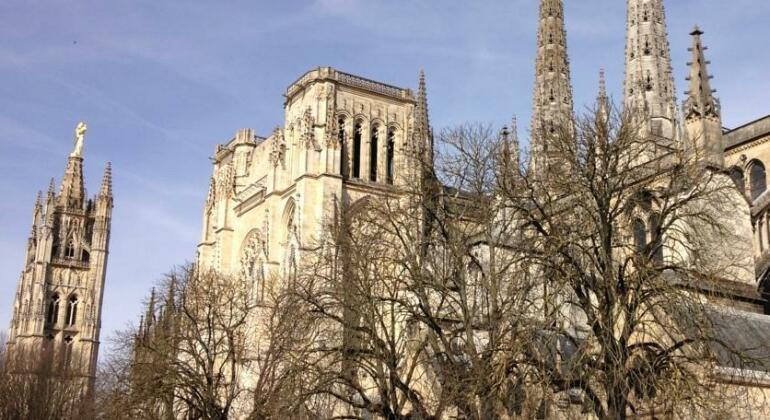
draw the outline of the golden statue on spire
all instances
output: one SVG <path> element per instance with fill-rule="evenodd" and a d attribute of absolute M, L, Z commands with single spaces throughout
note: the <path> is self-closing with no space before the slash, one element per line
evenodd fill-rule
<path fill-rule="evenodd" d="M 87 125 L 82 121 L 76 126 L 75 135 L 74 150 L 70 156 L 73 157 L 81 157 L 84 143 L 84 137 L 87 130 Z"/>

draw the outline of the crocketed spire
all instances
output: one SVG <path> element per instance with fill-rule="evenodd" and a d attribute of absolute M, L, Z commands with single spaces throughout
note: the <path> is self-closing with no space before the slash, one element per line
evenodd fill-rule
<path fill-rule="evenodd" d="M 722 131 L 721 111 L 719 101 L 714 95 L 715 91 L 711 87 L 710 79 L 712 78 L 708 71 L 708 66 L 710 62 L 706 60 L 704 52 L 707 48 L 703 46 L 701 37 L 704 33 L 696 26 L 691 33 L 693 46 L 689 49 L 692 54 L 692 61 L 687 64 L 691 67 L 688 79 L 690 89 L 686 93 L 687 97 L 683 106 L 688 147 L 693 157 L 711 166 L 720 167 L 724 166 L 724 155 Z"/>
<path fill-rule="evenodd" d="M 647 120 L 643 121 L 651 133 L 672 143 L 677 138 L 677 112 L 669 43 L 667 35 L 665 11 L 662 0 L 628 0 L 625 63 L 624 105 L 627 110 L 631 110 L 636 115 L 644 115 Z"/>
<path fill-rule="evenodd" d="M 713 77 L 709 75 L 708 68 L 709 61 L 705 59 L 704 51 L 708 48 L 703 46 L 701 37 L 704 33 L 696 26 L 691 34 L 693 45 L 689 50 L 692 54 L 692 61 L 688 64 L 690 68 L 690 74 L 688 78 L 689 91 L 685 92 L 686 97 L 684 109 L 686 119 L 701 117 L 720 118 L 721 114 L 719 101 L 712 94 L 716 91 L 711 88 L 710 81 Z"/>
<path fill-rule="evenodd" d="M 100 191 L 100 196 L 105 197 L 112 197 L 112 173 L 111 162 L 107 162 L 104 172 L 101 184 Z"/>
<path fill-rule="evenodd" d="M 421 158 L 425 164 L 432 167 L 433 157 L 433 140 L 429 117 L 427 93 L 425 73 L 422 69 L 419 75 L 419 82 L 417 100 L 415 111 L 415 128 L 414 132 L 415 138 L 415 145 Z"/>
<path fill-rule="evenodd" d="M 565 27 L 564 22 L 564 9 L 562 0 L 541 0 L 540 3 L 535 82 L 533 97 L 532 132 L 532 145 L 531 149 L 533 170 L 536 174 L 542 171 L 548 159 L 549 151 L 549 137 L 560 131 L 567 124 L 571 124 L 573 113 L 573 97 Z"/>

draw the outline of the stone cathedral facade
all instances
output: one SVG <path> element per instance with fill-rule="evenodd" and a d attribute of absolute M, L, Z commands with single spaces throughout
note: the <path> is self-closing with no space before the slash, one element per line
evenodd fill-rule
<path fill-rule="evenodd" d="M 271 280 L 289 277 L 301 258 L 303 247 L 319 237 L 341 203 L 351 206 L 368 196 L 394 194 L 399 187 L 418 180 L 420 175 L 408 164 L 410 157 L 430 161 L 433 149 L 424 76 L 420 78 L 417 92 L 362 78 L 332 68 L 324 67 L 309 71 L 288 87 L 284 102 L 285 122 L 270 135 L 262 138 L 249 129 L 240 129 L 230 141 L 218 146 L 213 158 L 214 167 L 203 217 L 203 230 L 197 261 L 202 266 L 252 278 L 260 297 Z M 663 0 L 628 0 L 623 106 L 645 116 L 640 123 L 656 141 L 654 149 L 644 151 L 645 158 L 653 160 L 679 147 L 699 156 L 705 164 L 731 177 L 737 187 L 736 196 L 746 214 L 725 215 L 743 242 L 734 248 L 747 254 L 746 272 L 737 283 L 729 284 L 730 295 L 721 297 L 728 307 L 737 308 L 749 315 L 752 331 L 736 331 L 736 336 L 753 334 L 758 341 L 770 342 L 770 320 L 767 299 L 770 256 L 770 195 L 767 191 L 766 165 L 770 164 L 770 117 L 730 130 L 722 127 L 720 103 L 713 90 L 700 29 L 675 29 L 676 36 L 690 34 L 692 42 L 688 84 L 681 107 L 677 101 Z M 553 129 L 574 115 L 570 68 L 563 0 L 540 0 L 531 131 Z M 547 141 L 537 140 L 529 149 L 535 174 L 546 168 L 550 158 Z M 759 392 L 765 394 L 770 387 L 770 375 L 763 373 Z M 607 99 L 602 77 L 599 103 Z M 539 140 L 549 136 L 532 136 Z"/>
<path fill-rule="evenodd" d="M 31 233 L 28 240 L 24 264 L 15 298 L 7 346 L 9 356 L 29 355 L 41 361 L 45 357 L 50 357 L 51 368 L 84 379 L 87 390 L 91 389 L 95 378 L 100 339 L 102 305 L 108 257 L 113 203 L 111 165 L 107 164 L 98 193 L 92 198 L 87 197 L 83 177 L 83 143 L 86 127 L 81 123 L 76 131 L 75 149 L 68 158 L 63 178 L 57 193 L 53 179 L 46 195 L 39 194 L 33 208 Z"/>
<path fill-rule="evenodd" d="M 230 141 L 218 146 L 213 158 L 214 167 L 203 217 L 203 230 L 197 261 L 202 266 L 252 278 L 261 297 L 270 280 L 290 277 L 302 255 L 303 246 L 322 235 L 340 203 L 351 206 L 368 196 L 388 195 L 420 177 L 408 164 L 410 157 L 430 161 L 433 152 L 425 83 L 421 74 L 417 95 L 410 90 L 362 78 L 326 66 L 309 71 L 288 87 L 284 102 L 285 122 L 270 135 L 262 138 L 249 129 L 240 129 Z M 678 105 L 663 0 L 628 0 L 623 106 L 645 116 L 639 125 L 656 140 L 654 148 L 643 151 L 645 159 L 653 160 L 679 147 L 699 156 L 705 164 L 735 181 L 736 195 L 745 214 L 725 215 L 742 241 L 735 249 L 746 254 L 746 274 L 728 287 L 730 294 L 722 297 L 727 306 L 744 312 L 751 320 L 751 331 L 735 331 L 735 337 L 750 335 L 759 342 L 770 343 L 770 308 L 767 303 L 770 260 L 770 195 L 767 191 L 767 166 L 770 162 L 770 116 L 733 130 L 722 127 L 720 103 L 713 90 L 700 29 L 675 28 L 676 37 L 690 34 L 692 42 L 688 84 L 682 104 Z M 552 130 L 575 115 L 563 2 L 559 0 L 540 0 L 531 131 Z M 537 139 L 529 148 L 533 173 L 544 171 L 550 159 L 547 136 L 532 136 Z M 770 374 L 760 373 L 758 392 L 768 394 Z M 599 103 L 606 103 L 607 96 L 602 76 Z M 731 380 L 740 383 L 742 373 Z"/>

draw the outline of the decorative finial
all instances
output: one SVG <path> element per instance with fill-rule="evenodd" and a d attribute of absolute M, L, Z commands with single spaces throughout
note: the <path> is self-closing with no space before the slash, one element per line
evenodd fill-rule
<path fill-rule="evenodd" d="M 87 127 L 86 123 L 80 121 L 76 127 L 75 134 L 74 149 L 70 156 L 73 157 L 82 157 L 82 153 L 84 142 L 84 138 L 87 131 Z"/>
<path fill-rule="evenodd" d="M 703 35 L 704 33 L 704 32 L 700 30 L 699 26 L 696 24 L 694 27 L 693 31 L 689 34 L 695 36 Z"/>

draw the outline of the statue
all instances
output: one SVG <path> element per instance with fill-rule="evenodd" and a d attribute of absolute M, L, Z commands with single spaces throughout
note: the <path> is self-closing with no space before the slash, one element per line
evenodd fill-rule
<path fill-rule="evenodd" d="M 75 133 L 74 151 L 69 155 L 72 157 L 81 157 L 84 143 L 84 137 L 87 130 L 87 125 L 83 122 L 79 122 L 76 128 Z"/>

